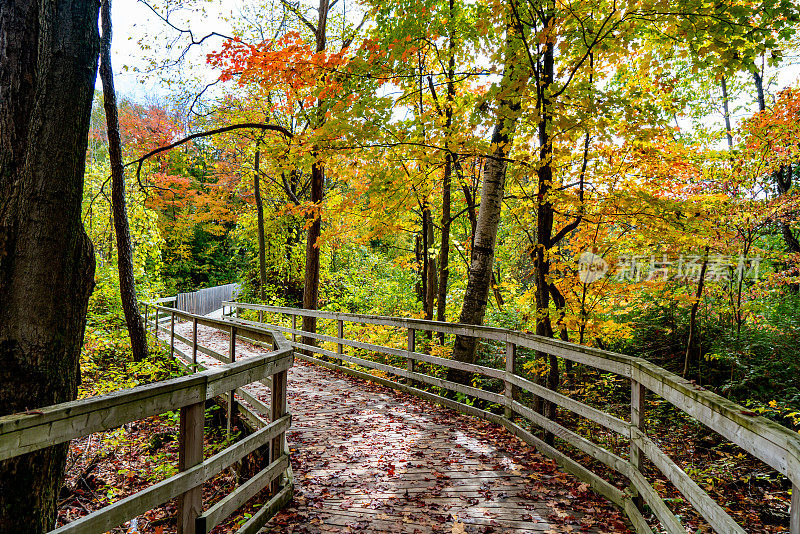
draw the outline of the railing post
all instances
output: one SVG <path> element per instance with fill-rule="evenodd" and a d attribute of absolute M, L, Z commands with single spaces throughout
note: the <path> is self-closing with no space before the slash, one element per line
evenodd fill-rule
<path fill-rule="evenodd" d="M 631 426 L 642 432 L 644 430 L 645 402 L 646 391 L 643 385 L 631 378 Z M 629 458 L 631 463 L 636 470 L 640 471 L 642 466 L 643 453 L 634 440 L 632 435 L 630 441 L 630 449 Z M 643 501 L 632 484 L 630 488 L 632 494 L 635 498 L 635 502 L 640 509 L 643 505 Z"/>
<path fill-rule="evenodd" d="M 180 408 L 179 439 L 179 456 L 178 465 L 179 471 L 184 471 L 202 462 L 203 458 L 203 438 L 205 401 Z M 202 512 L 202 484 L 178 496 L 178 534 L 195 534 L 195 520 Z"/>
<path fill-rule="evenodd" d="M 407 339 L 407 350 L 411 353 L 415 352 L 415 329 L 411 328 L 408 328 Z M 410 372 L 415 372 L 415 359 L 407 356 L 407 370 Z"/>
<path fill-rule="evenodd" d="M 800 482 L 795 481 L 793 485 L 790 513 L 790 534 L 800 534 Z"/>
<path fill-rule="evenodd" d="M 229 394 L 227 416 L 227 423 L 226 428 L 228 437 L 230 437 L 233 424 L 232 422 L 235 415 L 235 390 L 231 390 Z M 229 342 L 229 355 L 231 363 L 235 361 L 236 337 L 237 330 L 235 326 L 231 326 Z"/>
<path fill-rule="evenodd" d="M 287 371 L 280 371 L 272 376 L 272 383 L 270 404 L 271 418 L 272 423 L 287 414 Z M 286 434 L 282 433 L 272 439 L 270 448 L 269 463 L 273 462 L 279 458 L 283 452 L 283 446 Z M 272 481 L 271 490 L 274 495 L 280 488 L 280 480 L 278 479 Z"/>
<path fill-rule="evenodd" d="M 504 409 L 504 414 L 507 419 L 512 419 L 514 413 L 511 404 L 514 398 L 514 386 L 508 379 L 515 374 L 516 355 L 517 349 L 516 345 L 510 342 L 506 342 L 505 361 L 505 370 L 507 379 L 504 381 L 504 394 L 506 402 L 506 405 Z"/>
<path fill-rule="evenodd" d="M 198 327 L 197 318 L 193 316 L 193 324 L 192 347 L 192 358 L 193 372 L 197 372 L 197 335 Z"/>
<path fill-rule="evenodd" d="M 155 332 L 155 336 L 158 340 L 159 332 L 159 314 L 160 312 L 158 304 L 155 308 L 154 313 Z"/>
<path fill-rule="evenodd" d="M 292 317 L 292 328 L 293 332 L 292 333 L 292 342 L 296 342 L 296 338 L 297 316 L 293 314 L 291 317 Z"/>
<path fill-rule="evenodd" d="M 343 320 L 339 319 L 341 320 L 337 320 L 337 339 L 344 339 L 344 331 Z M 337 345 L 337 353 L 342 356 L 343 353 L 343 346 L 340 342 Z M 342 365 L 342 360 L 340 357 L 336 362 L 338 365 Z"/>
<path fill-rule="evenodd" d="M 258 310 L 258 322 L 261 323 L 263 322 L 263 310 Z"/>
<path fill-rule="evenodd" d="M 174 358 L 174 350 L 175 328 L 175 312 L 173 311 L 171 312 L 170 327 L 170 358 Z"/>

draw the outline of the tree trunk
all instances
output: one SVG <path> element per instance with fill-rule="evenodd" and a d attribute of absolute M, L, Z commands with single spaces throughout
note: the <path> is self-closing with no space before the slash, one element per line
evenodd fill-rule
<path fill-rule="evenodd" d="M 508 13 L 505 52 L 505 71 L 500 84 L 497 106 L 498 114 L 491 141 L 493 151 L 486 161 L 481 192 L 481 200 L 476 225 L 467 285 L 459 322 L 479 325 L 483 322 L 492 275 L 496 238 L 499 224 L 507 164 L 506 159 L 512 143 L 521 107 L 520 94 L 529 77 L 529 71 L 519 56 L 519 44 L 512 13 Z M 476 357 L 476 338 L 459 335 L 454 342 L 453 360 L 473 363 Z M 448 379 L 466 384 L 469 380 L 469 373 L 450 369 L 447 375 Z"/>
<path fill-rule="evenodd" d="M 81 224 L 83 181 L 99 42 L 97 28 L 99 3 L 86 0 L 39 1 L 37 0 L 0 1 L 0 196 L 0 416 L 75 399 L 79 377 L 78 361 L 83 339 L 87 306 L 94 280 L 94 257 L 92 245 Z M 55 506 L 67 451 L 67 443 L 0 462 L 0 532 L 40 534 L 54 528 Z"/>
<path fill-rule="evenodd" d="M 451 150 L 450 143 L 452 136 L 453 103 L 455 95 L 455 40 L 453 26 L 454 0 L 449 0 L 450 27 L 448 49 L 449 54 L 447 80 L 447 92 L 444 111 L 445 119 L 445 165 L 443 175 L 442 210 L 441 223 L 441 241 L 439 257 L 439 272 L 437 306 L 437 321 L 446 322 L 447 289 L 449 277 L 449 262 L 451 221 L 451 200 L 453 161 L 455 157 Z M 444 345 L 444 333 L 439 333 L 440 343 Z"/>
<path fill-rule="evenodd" d="M 324 183 L 325 169 L 324 164 L 319 156 L 319 147 L 315 146 L 312 149 L 313 162 L 311 175 L 311 202 L 315 204 L 314 219 L 308 229 L 306 248 L 303 302 L 303 309 L 314 310 L 318 309 L 320 265 L 320 253 L 318 240 L 321 234 L 321 212 L 324 193 Z M 316 53 L 323 52 L 326 48 L 326 31 L 329 0 L 319 0 L 318 23 L 316 29 Z M 302 322 L 304 331 L 315 333 L 317 321 L 315 317 L 304 316 Z M 324 113 L 321 113 L 325 103 L 320 100 L 317 104 L 317 109 L 319 116 L 315 129 L 321 127 L 324 121 Z M 303 343 L 316 346 L 314 338 L 303 336 Z"/>
<path fill-rule="evenodd" d="M 427 235 L 426 242 L 429 248 L 426 248 L 425 253 L 427 259 L 426 280 L 426 291 L 424 312 L 425 311 L 425 320 L 432 320 L 434 312 L 435 302 L 437 294 L 437 272 L 435 255 L 431 253 L 430 249 L 434 242 L 434 229 L 430 205 L 426 202 L 423 209 L 423 217 L 427 222 L 425 225 Z M 428 337 L 432 338 L 432 333 L 428 332 Z"/>
<path fill-rule="evenodd" d="M 774 178 L 776 183 L 777 195 L 779 197 L 787 193 L 791 187 L 792 183 L 792 178 L 791 165 L 787 166 L 784 165 L 773 173 Z M 794 235 L 788 222 L 782 221 L 780 224 L 780 229 L 788 251 L 792 253 L 800 253 L 800 243 Z M 763 85 L 763 80 L 756 65 L 753 72 L 754 83 L 756 88 L 759 110 L 762 112 L 766 110 L 765 95 Z M 789 287 L 796 293 L 800 287 L 794 284 Z"/>
<path fill-rule="evenodd" d="M 320 262 L 320 253 L 318 242 L 321 232 L 321 208 L 324 192 L 324 167 L 318 159 L 312 166 L 311 187 L 311 201 L 317 208 L 308 216 L 313 218 L 308 230 L 306 246 L 306 255 L 303 300 L 303 308 L 307 310 L 318 310 Z M 314 333 L 316 332 L 316 317 L 304 316 L 302 322 L 304 331 Z M 304 335 L 302 343 L 315 346 L 315 339 Z"/>
<path fill-rule="evenodd" d="M 551 245 L 554 217 L 554 210 L 549 198 L 553 175 L 552 164 L 553 148 L 550 133 L 552 118 L 549 95 L 554 79 L 554 48 L 552 40 L 548 39 L 544 46 L 538 78 L 537 91 L 539 107 L 538 137 L 539 141 L 538 194 L 536 245 L 533 255 L 536 286 L 535 297 L 537 314 L 535 331 L 538 336 L 553 337 L 549 310 L 550 300 L 550 284 L 548 280 L 550 264 L 548 253 Z M 548 385 L 552 382 L 558 383 L 558 363 L 556 358 L 543 352 L 537 351 L 537 359 L 549 360 L 550 370 L 547 380 Z M 535 408 L 550 419 L 555 413 L 555 405 L 536 397 Z M 552 15 L 546 15 L 542 23 L 543 28 L 547 28 L 552 19 Z M 545 377 L 539 376 L 536 381 L 541 383 L 545 382 Z M 553 437 L 548 433 L 548 442 Z"/>
<path fill-rule="evenodd" d="M 765 95 L 763 85 L 763 80 L 761 75 L 757 66 L 754 66 L 753 77 L 757 95 L 757 100 L 760 112 L 766 111 L 766 106 Z"/>
<path fill-rule="evenodd" d="M 257 214 L 258 249 L 260 284 L 259 294 L 263 303 L 265 297 L 266 275 L 265 244 L 264 217 L 260 186 L 260 151 L 257 145 L 256 150 L 254 164 L 254 192 Z"/>
<path fill-rule="evenodd" d="M 731 125 L 729 106 L 729 98 L 727 90 L 727 85 L 726 78 L 724 75 L 721 80 L 721 85 L 723 100 L 723 112 L 726 130 L 726 136 L 729 148 L 732 148 L 733 144 L 732 130 Z"/>
<path fill-rule="evenodd" d="M 683 369 L 683 377 L 688 378 L 691 367 L 695 362 L 699 361 L 700 351 L 695 349 L 697 334 L 697 328 L 696 319 L 703 290 L 708 260 L 709 247 L 705 247 L 705 256 L 701 268 L 694 302 L 693 302 L 690 313 L 689 330 Z"/>
<path fill-rule="evenodd" d="M 100 64 L 100 76 L 102 80 L 108 139 L 108 147 L 111 172 L 111 187 L 113 218 L 116 236 L 118 267 L 121 301 L 131 344 L 133 360 L 137 362 L 144 360 L 148 354 L 147 339 L 143 319 L 139 312 L 133 265 L 133 250 L 131 242 L 127 209 L 124 171 L 122 158 L 118 111 L 111 60 L 112 25 L 111 16 L 111 0 L 104 0 L 101 7 L 102 29 Z"/>

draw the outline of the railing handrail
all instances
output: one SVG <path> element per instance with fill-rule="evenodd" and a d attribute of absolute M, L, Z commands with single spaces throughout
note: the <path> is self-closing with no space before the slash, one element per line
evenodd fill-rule
<path fill-rule="evenodd" d="M 211 528 L 250 497 L 265 484 L 271 484 L 275 494 L 256 516 L 247 521 L 246 527 L 249 532 L 287 502 L 292 493 L 291 471 L 284 437 L 291 420 L 285 403 L 286 373 L 293 363 L 292 347 L 284 336 L 258 325 L 232 327 L 231 322 L 192 314 L 159 305 L 175 298 L 166 298 L 140 304 L 146 309 L 168 313 L 172 318 L 170 344 L 171 354 L 175 352 L 174 317 L 179 316 L 199 324 L 230 332 L 233 340 L 238 329 L 274 349 L 264 354 L 227 363 L 185 376 L 0 417 L 0 461 L 4 460 L 165 412 L 180 409 L 180 473 L 57 529 L 52 532 L 81 534 L 106 531 L 174 497 L 179 497 L 180 517 L 186 533 L 204 533 L 206 527 Z M 270 423 L 263 422 L 261 428 L 247 438 L 228 447 L 208 460 L 202 461 L 205 400 L 234 391 L 253 382 L 261 381 L 266 377 L 271 377 L 272 402 Z M 263 469 L 247 490 L 237 489 L 229 495 L 224 509 L 213 508 L 212 516 L 197 516 L 202 507 L 199 485 L 250 452 L 263 445 L 270 445 L 270 465 Z M 279 488 L 277 478 L 287 472 L 287 484 Z M 197 349 L 196 329 L 192 348 Z M 145 324 L 149 325 L 149 314 L 145 311 Z"/>
<path fill-rule="evenodd" d="M 745 532 L 643 433 L 639 413 L 643 405 L 643 391 L 647 389 L 744 449 L 789 478 L 793 484 L 790 534 L 800 534 L 800 436 L 786 428 L 643 359 L 502 328 L 405 318 L 309 310 L 225 301 L 222 308 L 239 308 L 293 316 L 293 328 L 269 325 L 279 331 L 339 345 L 338 353 L 296 341 L 291 344 L 297 349 L 310 351 L 414 380 L 475 396 L 506 405 L 506 418 L 383 378 L 376 378 L 380 382 L 503 424 L 525 439 L 536 443 L 537 447 L 569 465 L 573 472 L 580 472 L 582 467 L 513 423 L 509 414 L 525 412 L 523 416 L 615 469 L 630 479 L 635 493 L 643 494 L 668 532 L 682 532 L 680 523 L 664 504 L 641 474 L 640 459 L 646 456 L 684 493 L 691 493 L 690 502 L 714 525 L 722 525 L 723 532 Z M 632 386 L 631 422 L 623 421 L 591 407 L 521 378 L 514 373 L 515 347 L 522 347 L 555 355 L 629 378 Z M 521 405 L 509 393 L 513 387 L 525 389 L 626 436 L 631 440 L 631 460 L 625 460 Z M 470 364 L 414 352 L 413 331 L 424 331 L 468 336 L 507 343 L 507 362 L 505 371 L 475 364 Z M 413 361 L 424 361 L 502 379 L 506 382 L 506 395 L 495 394 L 414 372 Z M 342 321 L 404 328 L 409 330 L 409 346 L 407 351 L 343 338 Z M 343 354 L 343 345 L 406 357 L 408 370 Z M 306 332 L 295 327 L 295 316 L 307 316 L 337 321 L 337 336 Z M 616 488 L 604 486 L 594 478 L 602 493 L 613 500 L 623 499 Z M 625 501 L 620 503 L 639 530 L 641 516 Z M 348 372 L 348 368 L 298 353 L 301 357 Z M 229 318 L 242 327 L 258 324 L 252 321 Z"/>

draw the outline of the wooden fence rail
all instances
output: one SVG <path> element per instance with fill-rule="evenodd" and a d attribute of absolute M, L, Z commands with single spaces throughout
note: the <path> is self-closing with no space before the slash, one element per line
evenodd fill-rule
<path fill-rule="evenodd" d="M 180 293 L 175 297 L 175 307 L 179 310 L 199 315 L 205 315 L 220 308 L 223 301 L 235 299 L 240 289 L 239 284 L 233 283 L 196 290 L 192 292 Z"/>
<path fill-rule="evenodd" d="M 178 498 L 178 532 L 182 534 L 205 534 L 245 503 L 260 490 L 271 485 L 271 499 L 238 530 L 239 534 L 253 534 L 292 497 L 293 483 L 285 437 L 290 421 L 286 400 L 287 372 L 293 363 L 292 348 L 283 336 L 259 325 L 238 327 L 250 337 L 268 345 L 272 350 L 260 356 L 227 363 L 186 376 L 103 395 L 45 407 L 29 412 L 0 417 L 0 461 L 172 410 L 180 409 L 179 436 L 179 473 L 132 495 L 52 531 L 61 534 L 82 534 L 103 533 L 173 498 Z M 257 431 L 207 459 L 203 459 L 203 437 L 206 401 L 213 397 L 242 391 L 242 386 L 269 378 L 273 402 L 269 408 L 270 422 L 256 420 Z M 202 484 L 260 447 L 269 447 L 269 465 L 256 475 L 206 511 L 202 510 Z M 231 323 L 190 314 L 161 306 L 175 298 L 142 304 L 148 326 L 155 331 L 166 326 L 163 319 L 167 317 L 171 333 L 169 345 L 172 353 L 176 353 L 174 325 L 177 317 L 224 331 L 231 332 Z M 202 368 L 196 363 L 196 330 L 191 343 L 194 358 L 183 364 L 193 370 Z"/>
<path fill-rule="evenodd" d="M 685 534 L 686 530 L 641 472 L 645 457 L 662 472 L 717 532 L 726 534 L 745 533 L 744 529 L 659 448 L 646 432 L 645 396 L 647 392 L 657 395 L 788 477 L 793 485 L 789 528 L 790 534 L 800 534 L 800 436 L 686 380 L 642 359 L 505 329 L 402 318 L 350 314 L 276 307 L 235 302 L 223 302 L 223 317 L 242 328 L 262 325 L 291 336 L 296 357 L 377 382 L 502 425 L 558 463 L 622 509 L 639 533 L 653 534 L 642 513 L 640 502 L 646 503 L 658 520 L 662 529 L 670 534 Z M 624 420 L 527 380 L 515 373 L 515 357 L 520 347 L 550 354 L 624 377 L 631 382 L 630 420 Z M 415 352 L 415 333 L 420 331 L 462 335 L 505 343 L 505 369 L 497 369 Z M 602 426 L 630 440 L 630 451 L 624 458 L 542 415 L 519 401 L 515 391 L 530 393 Z M 631 485 L 625 489 L 620 489 L 518 424 L 519 419 L 532 423 L 624 476 Z M 389 326 L 407 330 L 407 348 L 403 350 L 346 338 L 343 334 L 347 323 Z M 414 362 L 422 362 L 478 374 L 504 381 L 503 393 L 495 393 L 421 373 Z M 435 386 L 503 406 L 503 416 L 412 386 L 420 383 Z M 309 316 L 336 322 L 336 336 L 297 330 L 297 316 Z M 407 365 L 401 367 L 373 361 L 346 353 L 344 346 L 403 358 Z M 403 383 L 344 366 L 341 361 L 408 379 Z M 280 325 L 280 319 L 264 325 L 260 320 L 268 313 L 291 317 L 291 327 Z M 336 345 L 336 351 L 298 342 L 304 337 Z M 259 322 L 240 318 L 240 310 L 257 310 Z"/>

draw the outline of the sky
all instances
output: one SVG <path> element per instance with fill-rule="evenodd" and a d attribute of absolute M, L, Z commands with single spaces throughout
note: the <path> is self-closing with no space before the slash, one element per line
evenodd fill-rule
<path fill-rule="evenodd" d="M 118 0 L 112 3 L 113 38 L 112 43 L 112 62 L 115 78 L 115 87 L 119 93 L 135 100 L 146 100 L 153 97 L 160 98 L 166 97 L 171 91 L 155 76 L 147 76 L 146 72 L 150 65 L 148 58 L 161 52 L 160 48 L 167 44 L 179 34 L 160 20 L 146 4 L 138 0 Z M 227 0 L 219 2 L 201 2 L 205 13 L 193 13 L 190 17 L 179 11 L 170 16 L 170 21 L 181 29 L 191 29 L 197 39 L 214 31 L 223 34 L 229 34 L 232 26 L 226 19 L 238 11 L 239 3 L 235 0 Z M 203 67 L 205 63 L 205 55 L 221 42 L 219 38 L 208 40 L 204 50 L 195 47 L 187 57 L 187 63 L 192 64 L 192 71 L 209 76 L 214 76 L 210 70 Z M 143 50 L 142 43 L 152 48 Z M 99 78 L 96 87 L 101 88 Z M 157 4 L 162 5 L 162 1 L 156 0 Z"/>

